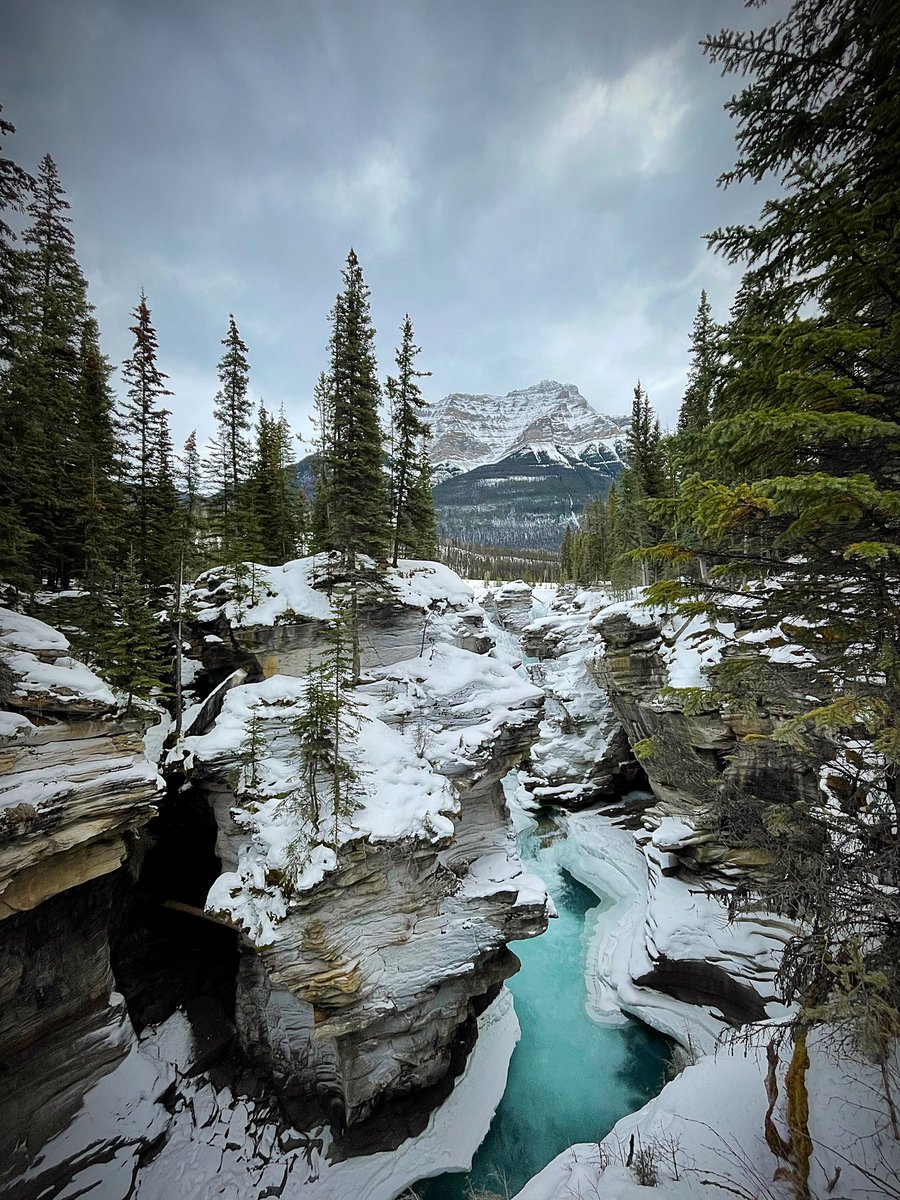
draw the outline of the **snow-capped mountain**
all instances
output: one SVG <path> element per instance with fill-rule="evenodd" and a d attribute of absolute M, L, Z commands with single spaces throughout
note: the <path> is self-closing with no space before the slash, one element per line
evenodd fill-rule
<path fill-rule="evenodd" d="M 593 457 L 605 462 L 618 459 L 616 442 L 624 436 L 625 426 L 622 420 L 597 413 L 574 385 L 565 385 L 553 380 L 545 380 L 528 388 L 515 390 L 504 396 L 452 393 L 429 407 L 426 417 L 432 428 L 431 456 L 437 481 L 492 463 L 498 463 L 513 453 L 523 451 L 545 456 L 544 461 L 580 461 L 589 466 Z"/>
<path fill-rule="evenodd" d="M 575 386 L 544 379 L 541 383 L 500 396 L 453 393 L 429 408 L 427 419 L 431 422 L 436 505 L 442 536 L 467 542 L 524 549 L 558 549 L 566 524 L 576 524 L 585 503 L 597 495 L 604 495 L 623 467 L 620 454 L 628 420 L 597 414 Z"/>

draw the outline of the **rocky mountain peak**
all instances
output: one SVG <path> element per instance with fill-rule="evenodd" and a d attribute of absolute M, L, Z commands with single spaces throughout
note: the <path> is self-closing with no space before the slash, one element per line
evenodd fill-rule
<path fill-rule="evenodd" d="M 525 388 L 514 390 L 504 395 L 452 393 L 429 407 L 427 417 L 432 427 L 432 458 L 438 479 L 499 461 L 519 448 L 533 443 L 554 445 L 563 450 L 573 450 L 585 444 L 623 436 L 624 429 L 620 422 L 597 412 L 573 384 L 563 384 L 550 378 Z"/>

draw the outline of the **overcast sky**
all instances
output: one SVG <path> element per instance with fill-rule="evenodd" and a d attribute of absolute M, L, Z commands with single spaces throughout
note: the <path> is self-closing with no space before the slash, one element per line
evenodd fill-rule
<path fill-rule="evenodd" d="M 390 371 L 403 313 L 413 316 L 430 400 L 454 391 L 504 393 L 548 377 L 575 384 L 600 412 L 624 413 L 639 376 L 665 423 L 673 423 L 684 384 L 688 334 L 702 286 L 723 318 L 734 293 L 736 273 L 707 250 L 702 235 L 716 226 L 757 213 L 761 198 L 750 189 L 722 192 L 715 178 L 733 162 L 733 128 L 721 105 L 736 87 L 705 60 L 696 42 L 706 33 L 761 20 L 734 0 L 5 0 L 0 43 L 0 104 L 17 129 L 5 152 L 32 171 L 45 151 L 55 158 L 72 206 L 73 228 L 107 354 L 117 363 L 130 352 L 130 313 L 144 287 L 159 335 L 160 366 L 171 378 L 174 435 L 180 443 L 194 426 L 208 436 L 220 346 L 232 310 L 251 352 L 251 391 L 273 408 L 283 402 L 298 431 L 306 433 L 314 381 L 327 362 L 328 318 L 348 249 L 355 246 L 371 289 L 381 376 Z"/>

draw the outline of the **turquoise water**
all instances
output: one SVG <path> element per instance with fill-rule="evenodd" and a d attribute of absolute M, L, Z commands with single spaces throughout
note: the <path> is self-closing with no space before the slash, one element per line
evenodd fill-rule
<path fill-rule="evenodd" d="M 444 1175 L 415 1186 L 423 1200 L 465 1200 L 472 1189 L 488 1189 L 509 1197 L 571 1143 L 602 1139 L 620 1117 L 638 1108 L 661 1089 L 670 1042 L 636 1021 L 616 1026 L 601 1026 L 590 1020 L 585 1009 L 584 960 L 585 915 L 606 904 L 556 863 L 557 836 L 550 822 L 544 822 L 538 831 L 521 834 L 522 857 L 543 878 L 560 914 L 542 937 L 512 944 L 523 965 L 521 971 L 508 982 L 523 1035 L 512 1057 L 507 1088 L 486 1139 L 475 1156 L 471 1172 Z"/>

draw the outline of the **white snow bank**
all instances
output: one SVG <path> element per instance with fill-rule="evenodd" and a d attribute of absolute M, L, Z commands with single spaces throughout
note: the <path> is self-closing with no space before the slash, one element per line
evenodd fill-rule
<path fill-rule="evenodd" d="M 779 953 L 791 931 L 787 923 L 767 913 L 749 914 L 729 924 L 724 906 L 714 893 L 662 874 L 670 859 L 654 845 L 648 832 L 638 836 L 615 825 L 613 817 L 601 811 L 589 810 L 560 817 L 568 835 L 560 850 L 563 866 L 586 886 L 613 898 L 613 905 L 596 916 L 586 960 L 586 982 L 591 1013 L 597 1021 L 615 1021 L 620 1008 L 683 1044 L 711 1051 L 728 1026 L 716 1008 L 689 1004 L 633 983 L 646 974 L 662 954 L 673 959 L 712 962 L 761 994 L 771 1017 L 783 1015 L 783 1007 L 773 1000 L 773 980 Z"/>
<path fill-rule="evenodd" d="M 44 622 L 6 608 L 0 608 L 0 648 L 25 650 L 33 653 L 50 652 L 62 654 L 69 649 L 70 643 L 62 633 Z"/>
<path fill-rule="evenodd" d="M 344 755 L 356 771 L 355 811 L 341 814 L 336 822 L 323 797 L 320 824 L 316 827 L 302 789 L 301 762 L 289 724 L 303 709 L 306 679 L 276 675 L 262 682 L 234 687 L 225 696 L 220 714 L 209 734 L 185 739 L 185 745 L 196 761 L 232 767 L 247 737 L 251 717 L 264 723 L 260 735 L 264 741 L 252 790 L 243 772 L 236 786 L 237 806 L 232 813 L 235 823 L 247 835 L 240 848 L 237 869 L 221 875 L 210 889 L 207 909 L 227 914 L 259 946 L 275 941 L 278 922 L 286 916 L 288 903 L 284 890 L 272 878 L 289 878 L 295 891 L 313 887 L 337 862 L 336 846 L 361 837 L 374 841 L 419 838 L 433 843 L 452 836 L 458 802 L 449 784 L 414 747 L 410 739 L 378 718 L 378 704 L 361 697 L 356 714 L 348 712 Z"/>
<path fill-rule="evenodd" d="M 402 1143 L 399 1149 L 333 1163 L 328 1158 L 328 1131 L 288 1151 L 276 1141 L 274 1126 L 261 1124 L 252 1103 L 235 1100 L 225 1088 L 219 1093 L 202 1080 L 178 1079 L 178 1090 L 184 1098 L 177 1103 L 171 1136 L 137 1177 L 136 1200 L 168 1200 L 182 1194 L 220 1196 L 233 1200 L 275 1194 L 289 1200 L 392 1200 L 421 1178 L 469 1169 L 505 1090 L 509 1062 L 520 1033 L 510 993 L 503 989 L 495 1002 L 478 1018 L 478 1037 L 464 1069 L 447 1100 L 433 1112 L 423 1133 Z M 183 1052 L 178 1040 L 185 1031 L 181 1026 L 164 1037 L 164 1047 L 154 1056 L 162 1058 Z M 119 1193 L 108 1193 L 108 1200 L 119 1200 Z M 266 1191 L 274 1183 L 276 1192 Z"/>
<path fill-rule="evenodd" d="M 523 1188 L 514 1200 L 578 1200 L 602 1196 L 603 1200 L 642 1200 L 648 1193 L 625 1165 L 633 1139 L 636 1156 L 643 1153 L 655 1161 L 657 1180 L 653 1194 L 664 1200 L 695 1200 L 698 1195 L 720 1200 L 735 1196 L 788 1196 L 772 1178 L 783 1163 L 772 1154 L 764 1139 L 766 1054 L 765 1045 L 775 1032 L 775 1026 L 757 1027 L 749 1041 L 740 1040 L 689 1066 L 641 1110 L 620 1120 L 601 1144 L 579 1144 L 564 1152 Z M 810 1103 L 809 1129 L 813 1144 L 809 1181 L 811 1196 L 851 1196 L 866 1200 L 885 1200 L 900 1174 L 900 1144 L 893 1138 L 879 1068 L 853 1055 L 830 1048 L 822 1031 L 810 1039 L 810 1068 L 806 1079 Z M 782 1136 L 786 1135 L 784 1072 L 791 1050 L 785 1043 L 779 1062 L 779 1100 L 773 1116 Z M 896 1056 L 888 1071 L 895 1074 L 900 1066 Z"/>
<path fill-rule="evenodd" d="M 69 642 L 60 632 L 43 622 L 0 607 L 0 649 L 3 653 L 3 660 L 14 676 L 14 695 L 21 697 L 45 696 L 63 704 L 89 701 L 101 707 L 115 708 L 116 697 L 110 688 L 83 663 L 67 654 Z"/>
<path fill-rule="evenodd" d="M 328 596 L 314 587 L 316 571 L 322 572 L 327 564 L 327 555 L 318 555 L 275 566 L 245 563 L 245 577 L 236 585 L 233 573 L 226 568 L 216 568 L 198 577 L 191 590 L 191 598 L 198 607 L 197 620 L 207 623 L 222 615 L 234 626 L 272 625 L 281 620 L 306 619 L 328 621 L 335 615 Z"/>
<path fill-rule="evenodd" d="M 337 613 L 324 587 L 335 564 L 329 554 L 318 554 L 273 567 L 250 563 L 244 564 L 244 575 L 236 585 L 233 572 L 227 568 L 216 568 L 200 576 L 193 586 L 191 597 L 197 608 L 197 619 L 204 624 L 223 616 L 232 625 L 240 627 L 265 626 L 302 620 L 331 621 Z M 399 559 L 398 567 L 378 568 L 373 560 L 360 555 L 359 566 L 368 571 L 376 571 L 380 582 L 397 603 L 425 610 L 436 605 L 467 606 L 473 604 L 473 589 L 449 568 L 437 562 Z"/>
<path fill-rule="evenodd" d="M 474 589 L 448 567 L 440 563 L 430 561 L 399 559 L 397 568 L 391 568 L 386 573 L 386 578 L 399 602 L 418 608 L 426 608 L 437 602 L 445 601 L 452 605 L 472 605 L 474 598 Z"/>

